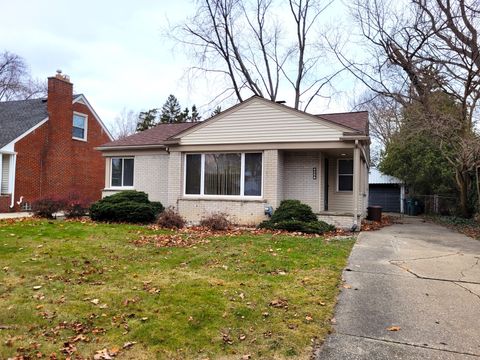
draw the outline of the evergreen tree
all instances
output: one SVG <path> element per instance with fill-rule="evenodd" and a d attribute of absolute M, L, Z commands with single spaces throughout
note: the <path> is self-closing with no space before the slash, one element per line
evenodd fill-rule
<path fill-rule="evenodd" d="M 218 114 L 222 111 L 220 106 L 217 106 L 211 114 L 211 118 L 212 117 Z"/>
<path fill-rule="evenodd" d="M 146 130 L 154 127 L 158 124 L 157 119 L 158 108 L 154 108 L 144 112 L 140 112 L 137 123 L 136 130 L 138 132 Z"/>
<path fill-rule="evenodd" d="M 191 109 L 191 115 L 189 119 L 189 121 L 193 122 L 197 122 L 201 120 L 201 117 L 197 110 L 196 105 L 194 104 Z"/>
<path fill-rule="evenodd" d="M 182 122 L 186 122 L 190 121 L 189 110 L 189 109 L 187 106 L 182 113 L 178 116 L 175 122 L 179 123 Z"/>
<path fill-rule="evenodd" d="M 170 123 L 181 122 L 182 117 L 181 108 L 179 103 L 176 97 L 172 93 L 168 98 L 164 105 L 163 104 L 162 111 L 160 117 L 160 123 Z"/>

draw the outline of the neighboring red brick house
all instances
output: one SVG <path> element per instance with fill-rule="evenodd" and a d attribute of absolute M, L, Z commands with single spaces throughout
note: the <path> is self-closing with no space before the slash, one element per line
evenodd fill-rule
<path fill-rule="evenodd" d="M 88 201 L 100 199 L 104 184 L 105 162 L 102 156 L 95 148 L 113 139 L 110 134 L 83 94 L 73 95 L 73 86 L 68 77 L 59 72 L 56 76 L 48 78 L 48 95 L 46 99 L 36 99 L 16 101 L 0 102 L 0 212 L 29 210 L 31 203 L 37 199 L 48 196 L 66 198 L 75 194 Z"/>

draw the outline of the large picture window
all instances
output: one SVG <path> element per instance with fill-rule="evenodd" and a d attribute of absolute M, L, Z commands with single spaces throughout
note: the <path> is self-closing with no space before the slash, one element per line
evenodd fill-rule
<path fill-rule="evenodd" d="M 338 159 L 338 191 L 353 191 L 353 159 Z"/>
<path fill-rule="evenodd" d="M 246 196 L 261 196 L 262 192 L 262 153 L 209 153 L 207 154 L 187 154 L 185 161 L 185 195 Z"/>
<path fill-rule="evenodd" d="M 111 158 L 111 187 L 133 187 L 134 169 L 134 158 Z"/>

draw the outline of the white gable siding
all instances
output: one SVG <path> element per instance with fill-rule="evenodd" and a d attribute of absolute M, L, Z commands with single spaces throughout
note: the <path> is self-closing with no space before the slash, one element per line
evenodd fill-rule
<path fill-rule="evenodd" d="M 332 141 L 337 141 L 342 134 L 341 130 L 337 129 L 334 125 L 330 126 L 318 122 L 313 119 L 309 119 L 288 109 L 282 109 L 277 106 L 268 104 L 260 100 L 253 100 L 243 107 L 226 114 L 222 117 L 192 132 L 181 137 L 181 145 L 223 144 L 260 143 L 283 142 Z"/>
<path fill-rule="evenodd" d="M 10 155 L 3 155 L 2 168 L 2 172 L 0 175 L 1 180 L 0 187 L 0 193 L 3 194 L 8 194 L 9 192 L 9 177 L 10 159 Z M 2 156 L 1 153 L 0 156 Z"/>

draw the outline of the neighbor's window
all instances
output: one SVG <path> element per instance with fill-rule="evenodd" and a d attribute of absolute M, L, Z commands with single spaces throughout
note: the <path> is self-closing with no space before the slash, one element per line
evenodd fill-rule
<path fill-rule="evenodd" d="M 111 187 L 133 187 L 134 167 L 134 158 L 111 158 Z"/>
<path fill-rule="evenodd" d="M 353 159 L 338 159 L 338 191 L 353 191 Z"/>
<path fill-rule="evenodd" d="M 72 137 L 76 139 L 86 140 L 87 136 L 87 116 L 82 114 L 74 113 L 73 118 L 73 120 Z"/>
<path fill-rule="evenodd" d="M 262 153 L 211 153 L 209 154 L 187 154 L 185 164 L 185 194 L 190 195 L 252 196 L 261 196 L 262 186 Z"/>

